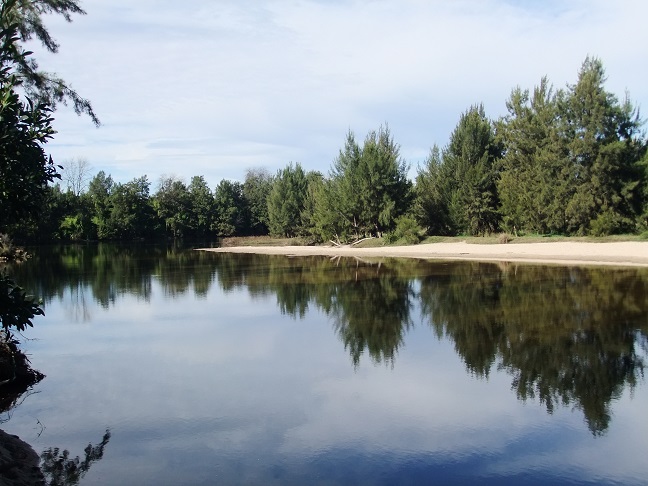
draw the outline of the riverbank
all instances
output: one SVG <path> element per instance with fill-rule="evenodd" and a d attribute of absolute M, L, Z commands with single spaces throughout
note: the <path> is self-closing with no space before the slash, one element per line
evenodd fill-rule
<path fill-rule="evenodd" d="M 462 242 L 420 244 L 408 246 L 388 246 L 365 248 L 342 246 L 243 246 L 220 248 L 203 248 L 199 250 L 227 253 L 245 253 L 296 256 L 310 256 L 315 255 L 372 258 L 387 258 L 392 257 L 443 260 L 501 261 L 569 265 L 591 265 L 648 267 L 648 241 L 616 242 L 561 242 L 490 244 L 478 244 Z"/>

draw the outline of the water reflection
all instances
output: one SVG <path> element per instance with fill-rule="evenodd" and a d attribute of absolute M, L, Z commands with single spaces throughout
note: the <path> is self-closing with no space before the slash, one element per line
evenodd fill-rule
<path fill-rule="evenodd" d="M 100 442 L 96 445 L 88 444 L 84 450 L 84 456 L 82 460 L 79 456 L 74 457 L 70 457 L 70 452 L 66 449 L 61 451 L 58 447 L 45 449 L 40 457 L 40 468 L 48 486 L 73 486 L 78 485 L 94 463 L 100 461 L 103 457 L 105 448 L 110 440 L 111 434 L 107 429 Z"/>
<path fill-rule="evenodd" d="M 647 334 L 648 282 L 645 272 L 634 270 L 614 270 L 555 267 L 517 266 L 502 270 L 491 265 L 470 264 L 458 266 L 455 271 L 441 278 L 427 277 L 421 282 L 421 302 L 430 324 L 438 334 L 452 339 L 468 370 L 479 376 L 487 376 L 494 364 L 513 375 L 512 386 L 520 399 L 538 398 L 550 413 L 559 405 L 581 408 L 592 433 L 601 433 L 607 429 L 610 421 L 610 403 L 628 386 L 631 390 L 643 374 L 646 352 L 636 345 L 644 341 Z"/>
<path fill-rule="evenodd" d="M 92 245 L 56 247 L 49 252 L 37 250 L 34 261 L 14 271 L 26 288 L 48 301 L 65 299 L 72 308 L 71 317 L 81 321 L 91 321 L 86 294 L 106 308 L 115 304 L 121 295 L 130 294 L 149 302 L 154 278 L 159 281 L 166 296 L 176 296 L 192 291 L 199 296 L 207 296 L 212 285 L 218 285 L 224 293 L 245 289 L 254 298 L 274 297 L 282 313 L 302 320 L 310 310 L 326 314 L 356 369 L 367 355 L 372 362 L 396 366 L 398 352 L 405 344 L 406 334 L 419 322 L 441 338 L 450 340 L 469 373 L 484 380 L 496 371 L 510 374 L 512 389 L 520 400 L 538 399 L 550 414 L 558 407 L 581 409 L 591 433 L 600 434 L 610 428 L 612 402 L 626 389 L 633 390 L 643 375 L 648 347 L 648 271 L 640 269 L 585 268 L 461 262 L 446 263 L 391 259 L 376 261 L 314 257 L 297 258 L 193 252 L 175 248 Z"/>
<path fill-rule="evenodd" d="M 205 296 L 212 284 L 215 270 L 212 259 L 205 252 L 194 252 L 174 246 L 102 244 L 43 246 L 30 250 L 33 256 L 27 264 L 17 265 L 11 270 L 24 279 L 24 287 L 40 297 L 46 304 L 54 299 L 63 300 L 71 305 L 70 317 L 76 321 L 89 321 L 91 317 L 88 312 L 86 289 L 90 290 L 91 298 L 105 308 L 113 307 L 120 295 L 133 295 L 146 302 L 150 302 L 153 278 L 163 282 L 165 295 L 173 296 L 182 294 L 192 289 L 197 296 Z"/>

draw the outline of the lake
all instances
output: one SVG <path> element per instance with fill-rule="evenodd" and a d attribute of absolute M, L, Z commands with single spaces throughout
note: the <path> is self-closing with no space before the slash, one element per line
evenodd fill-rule
<path fill-rule="evenodd" d="M 87 444 L 92 444 L 81 484 L 253 484 L 366 485 L 427 484 L 646 484 L 648 476 L 648 394 L 643 371 L 648 358 L 648 269 L 435 261 L 219 254 L 171 246 L 99 244 L 33 248 L 33 259 L 11 270 L 17 282 L 44 301 L 45 317 L 38 317 L 20 340 L 34 367 L 46 375 L 14 409 L 1 415 L 2 429 L 21 438 L 49 460 L 66 451 L 83 461 Z"/>

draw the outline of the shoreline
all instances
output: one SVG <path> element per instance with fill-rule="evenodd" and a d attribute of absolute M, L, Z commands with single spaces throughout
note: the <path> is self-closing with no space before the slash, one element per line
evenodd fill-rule
<path fill-rule="evenodd" d="M 452 243 L 434 243 L 405 246 L 390 246 L 366 248 L 323 246 L 256 246 L 217 248 L 199 248 L 195 250 L 223 253 L 239 253 L 296 256 L 328 256 L 392 258 L 413 258 L 429 260 L 466 260 L 470 261 L 535 263 L 558 265 L 648 267 L 648 242 L 553 242 L 531 243 L 481 244 L 460 242 Z"/>

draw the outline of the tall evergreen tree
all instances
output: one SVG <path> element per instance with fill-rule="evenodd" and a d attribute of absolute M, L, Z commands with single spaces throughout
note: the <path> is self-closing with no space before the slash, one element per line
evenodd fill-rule
<path fill-rule="evenodd" d="M 529 91 L 515 88 L 506 104 L 509 113 L 497 123 L 497 135 L 504 149 L 504 154 L 499 164 L 499 178 L 497 182 L 498 193 L 501 201 L 501 211 L 503 226 L 509 231 L 515 232 L 519 231 L 544 234 L 549 233 L 561 233 L 565 231 L 565 211 L 569 188 L 568 173 L 565 169 L 565 154 L 558 131 L 559 116 L 556 97 L 547 79 L 543 78 L 539 86 L 535 87 L 531 97 Z"/>
<path fill-rule="evenodd" d="M 423 167 L 419 167 L 415 188 L 415 197 L 413 211 L 417 221 L 431 235 L 448 235 L 452 233 L 452 225 L 449 217 L 447 204 L 445 200 L 443 170 L 441 152 L 438 146 L 434 145 Z"/>
<path fill-rule="evenodd" d="M 482 235 L 496 231 L 499 225 L 499 200 L 496 187 L 496 172 L 495 163 L 501 155 L 501 149 L 495 140 L 492 123 L 487 119 L 482 105 L 472 107 L 462 115 L 458 124 L 452 134 L 448 145 L 443 152 L 441 172 L 443 183 L 442 187 L 453 232 L 461 234 Z"/>
<path fill-rule="evenodd" d="M 364 231 L 362 220 L 362 206 L 359 191 L 361 175 L 362 152 L 360 147 L 356 141 L 353 133 L 348 131 L 344 146 L 333 163 L 330 173 L 330 180 L 323 188 L 325 192 L 321 193 L 318 199 L 320 206 L 318 210 L 321 228 L 329 233 L 325 238 L 330 238 L 334 237 L 338 240 L 345 240 L 349 238 L 359 239 Z"/>
<path fill-rule="evenodd" d="M 641 210 L 641 169 L 639 164 L 644 148 L 640 132 L 641 123 L 637 111 L 627 99 L 622 103 L 604 88 L 605 74 L 602 62 L 598 59 L 588 57 L 584 62 L 579 73 L 577 83 L 569 88 L 559 99 L 560 113 L 560 130 L 565 142 L 569 160 L 570 180 L 572 187 L 572 194 L 566 208 L 568 232 L 580 234 L 605 234 L 631 231 L 635 229 L 636 219 Z"/>
<path fill-rule="evenodd" d="M 400 158 L 400 147 L 395 143 L 388 127 L 381 126 L 378 131 L 369 132 L 362 147 L 358 145 L 352 132 L 347 133 L 345 145 L 334 162 L 330 175 L 330 181 L 324 185 L 324 193 L 320 194 L 319 201 L 322 206 L 317 211 L 321 218 L 320 227 L 329 231 L 328 237 L 334 237 L 341 240 L 358 239 L 364 236 L 379 236 L 395 227 L 396 219 L 408 210 L 412 195 L 410 182 L 407 178 L 408 165 Z"/>
<path fill-rule="evenodd" d="M 408 166 L 400 157 L 400 147 L 395 143 L 388 126 L 381 126 L 378 131 L 371 131 L 366 138 L 362 149 L 361 166 L 361 175 L 357 189 L 361 199 L 361 218 L 367 234 L 380 236 L 394 228 L 396 219 L 408 210 L 412 198 L 410 182 L 407 178 Z"/>

